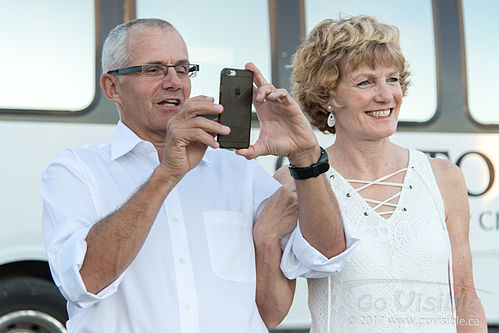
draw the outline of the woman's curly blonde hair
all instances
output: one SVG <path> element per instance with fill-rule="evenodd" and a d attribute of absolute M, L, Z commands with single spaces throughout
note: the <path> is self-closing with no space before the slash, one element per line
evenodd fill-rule
<path fill-rule="evenodd" d="M 396 27 L 378 22 L 375 18 L 367 16 L 356 16 L 337 20 L 327 19 L 317 25 L 298 48 L 292 62 L 293 71 L 291 76 L 292 88 L 294 96 L 304 111 L 309 117 L 312 124 L 324 133 L 335 133 L 335 129 L 327 126 L 327 119 L 329 112 L 323 108 L 334 100 L 334 91 L 341 79 L 341 75 L 356 69 L 360 64 L 366 64 L 373 68 L 379 65 L 395 65 L 400 72 L 400 83 L 404 97 L 410 83 L 408 78 L 410 74 L 407 63 L 400 47 L 399 31 Z"/>

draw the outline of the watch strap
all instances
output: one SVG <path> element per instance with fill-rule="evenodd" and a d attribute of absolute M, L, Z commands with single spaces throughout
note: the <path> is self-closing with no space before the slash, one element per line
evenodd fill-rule
<path fill-rule="evenodd" d="M 288 167 L 290 174 L 294 179 L 298 180 L 302 180 L 310 178 L 315 177 L 329 170 L 329 165 L 328 156 L 325 150 L 321 146 L 320 149 L 321 154 L 318 161 L 310 166 L 304 167 L 295 167 L 291 165 Z"/>

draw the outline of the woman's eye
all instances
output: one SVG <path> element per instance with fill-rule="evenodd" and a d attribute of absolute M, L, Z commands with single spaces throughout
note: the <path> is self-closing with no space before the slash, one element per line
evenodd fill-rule
<path fill-rule="evenodd" d="M 370 82 L 369 80 L 366 80 L 362 81 L 356 84 L 357 87 L 365 87 L 369 86 Z"/>
<path fill-rule="evenodd" d="M 390 77 L 388 81 L 392 83 L 396 83 L 400 81 L 400 78 L 398 77 Z"/>

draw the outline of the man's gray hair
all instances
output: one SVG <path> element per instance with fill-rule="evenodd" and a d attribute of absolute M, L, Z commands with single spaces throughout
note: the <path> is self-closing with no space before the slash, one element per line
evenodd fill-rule
<path fill-rule="evenodd" d="M 132 27 L 137 26 L 145 28 L 154 28 L 163 29 L 167 31 L 177 31 L 173 25 L 165 20 L 154 18 L 146 18 L 144 19 L 137 19 L 123 23 L 117 26 L 109 33 L 104 42 L 102 52 L 102 56 L 101 60 L 103 73 L 116 69 L 124 67 L 128 64 L 130 53 L 127 48 L 127 39 L 128 33 Z"/>

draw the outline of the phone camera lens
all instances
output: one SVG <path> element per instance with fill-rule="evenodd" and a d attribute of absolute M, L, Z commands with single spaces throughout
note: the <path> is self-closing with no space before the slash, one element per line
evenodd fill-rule
<path fill-rule="evenodd" d="M 227 76 L 235 76 L 236 72 L 233 70 L 227 70 Z"/>

